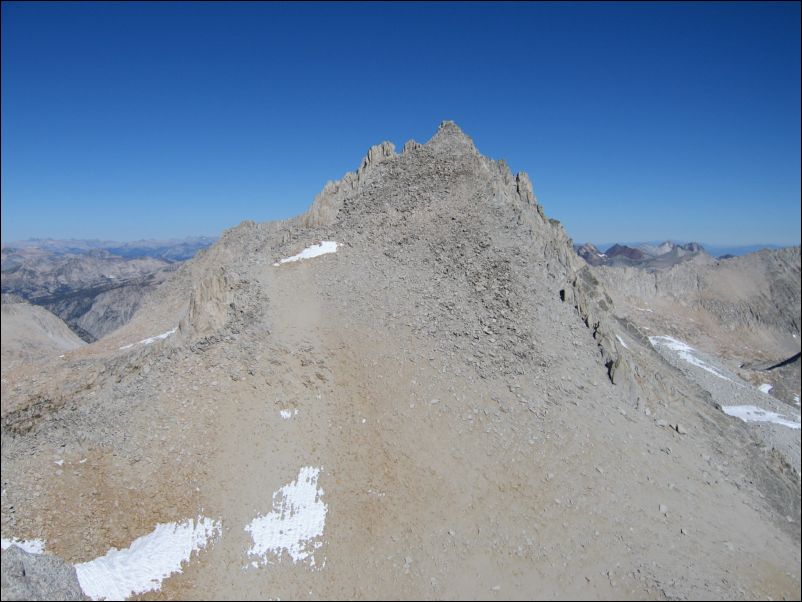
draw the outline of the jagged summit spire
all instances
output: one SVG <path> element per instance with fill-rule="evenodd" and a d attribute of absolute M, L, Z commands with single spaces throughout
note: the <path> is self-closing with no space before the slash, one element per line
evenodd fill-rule
<path fill-rule="evenodd" d="M 446 130 L 463 135 L 465 135 L 459 126 L 452 120 L 443 120 L 439 125 L 438 132 Z"/>
<path fill-rule="evenodd" d="M 453 121 L 447 120 L 441 122 L 437 131 L 426 145 L 439 150 L 447 148 L 454 150 L 458 149 L 463 151 L 478 152 L 475 147 L 471 138 L 465 134 L 459 126 Z"/>

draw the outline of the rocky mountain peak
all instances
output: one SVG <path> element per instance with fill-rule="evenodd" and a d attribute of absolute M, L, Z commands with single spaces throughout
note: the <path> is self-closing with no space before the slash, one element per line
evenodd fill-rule
<path fill-rule="evenodd" d="M 471 138 L 465 134 L 454 121 L 442 121 L 437 131 L 426 145 L 434 150 L 444 152 L 478 154 Z"/>

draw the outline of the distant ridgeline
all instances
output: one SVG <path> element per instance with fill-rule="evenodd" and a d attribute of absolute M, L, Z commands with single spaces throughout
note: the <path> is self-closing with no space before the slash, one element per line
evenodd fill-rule
<path fill-rule="evenodd" d="M 10 250 L 30 250 L 34 249 L 59 255 L 68 254 L 79 254 L 95 251 L 104 251 L 128 259 L 151 257 L 171 261 L 183 261 L 191 258 L 200 250 L 208 247 L 216 241 L 217 237 L 200 236 L 181 239 L 155 240 L 141 240 L 129 242 L 124 242 L 78 239 L 59 240 L 55 239 L 31 239 L 13 242 L 3 245 L 4 252 Z"/>
<path fill-rule="evenodd" d="M 11 243 L 2 247 L 2 290 L 5 304 L 13 299 L 41 306 L 58 316 L 84 341 L 93 342 L 129 321 L 146 294 L 171 276 L 180 263 L 190 258 L 216 241 L 214 237 L 195 237 L 179 240 L 153 241 L 138 241 L 126 243 L 92 240 L 68 240 L 36 239 Z"/>
<path fill-rule="evenodd" d="M 747 254 L 765 249 L 780 249 L 784 246 L 775 244 L 736 246 L 706 245 L 694 242 L 681 243 L 666 241 L 661 243 L 655 242 L 601 244 L 597 246 L 592 243 L 574 244 L 574 250 L 591 266 L 606 265 L 625 265 L 648 268 L 666 268 L 697 257 L 724 259 Z M 607 251 L 600 251 L 604 247 Z"/>

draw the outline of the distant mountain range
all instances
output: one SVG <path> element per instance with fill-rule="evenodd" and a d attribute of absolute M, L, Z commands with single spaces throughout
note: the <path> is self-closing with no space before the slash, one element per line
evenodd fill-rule
<path fill-rule="evenodd" d="M 3 303 L 11 301 L 10 295 L 44 308 L 61 318 L 83 341 L 90 342 L 98 339 L 124 324 L 132 317 L 144 297 L 173 274 L 181 262 L 195 256 L 198 251 L 211 245 L 217 239 L 210 237 L 195 237 L 179 240 L 144 240 L 125 243 L 95 240 L 74 240 L 34 239 L 2 245 L 0 271 L 2 278 Z"/>
<path fill-rule="evenodd" d="M 3 244 L 3 249 L 13 249 L 24 251 L 36 249 L 57 255 L 70 254 L 80 254 L 100 250 L 128 259 L 151 257 L 170 262 L 183 261 L 192 257 L 201 249 L 208 247 L 216 241 L 217 237 L 200 236 L 181 239 L 153 240 L 141 240 L 129 242 L 121 242 L 92 239 L 68 239 L 64 240 L 50 239 L 30 239 Z"/>
<path fill-rule="evenodd" d="M 590 242 L 580 245 L 574 245 L 577 254 L 592 266 L 607 265 L 632 265 L 655 268 L 668 267 L 701 255 L 705 257 L 709 256 L 701 244 L 692 242 L 682 244 L 666 241 L 658 244 L 650 243 L 638 243 L 634 245 L 614 244 L 603 252 Z"/>
<path fill-rule="evenodd" d="M 652 242 L 618 243 L 610 243 L 595 245 L 591 243 L 575 244 L 574 249 L 589 265 L 632 265 L 655 268 L 668 267 L 699 256 L 715 258 L 724 258 L 744 255 L 763 249 L 778 249 L 784 246 L 775 244 L 736 246 L 706 245 L 695 242 L 682 243 L 670 241 Z"/>

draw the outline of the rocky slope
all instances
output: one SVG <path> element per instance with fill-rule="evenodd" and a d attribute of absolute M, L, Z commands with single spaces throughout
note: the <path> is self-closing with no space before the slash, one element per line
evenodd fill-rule
<path fill-rule="evenodd" d="M 46 367 L 3 375 L 2 526 L 4 537 L 40 538 L 48 551 L 76 564 L 83 589 L 97 595 L 106 551 L 196 529 L 184 558 L 149 584 L 168 598 L 565 598 L 799 597 L 799 476 L 781 454 L 764 445 L 748 425 L 723 413 L 702 386 L 665 361 L 637 326 L 619 318 L 602 284 L 574 253 L 562 226 L 546 217 L 526 174 L 512 174 L 504 162 L 484 158 L 455 124 L 446 121 L 427 144 L 407 143 L 399 154 L 389 142 L 371 148 L 358 170 L 326 185 L 305 216 L 283 222 L 244 223 L 225 233 L 217 244 L 182 266 L 146 300 L 128 325 Z M 125 555 L 129 581 L 146 577 L 133 549 Z M 330 253 L 296 261 L 281 261 L 333 249 Z M 134 583 L 119 596 L 145 592 Z M 788 446 L 798 454 L 798 429 Z"/>
<path fill-rule="evenodd" d="M 79 348 L 86 344 L 73 333 L 65 323 L 56 316 L 43 308 L 31 305 L 21 300 L 17 302 L 8 302 L 4 299 L 2 306 L 2 361 L 4 370 L 22 362 L 31 362 L 46 357 L 56 355 Z"/>

